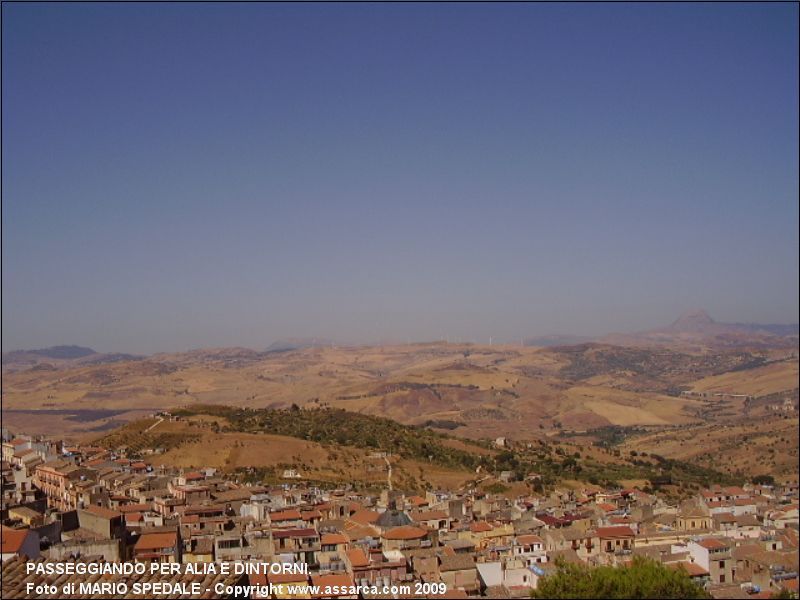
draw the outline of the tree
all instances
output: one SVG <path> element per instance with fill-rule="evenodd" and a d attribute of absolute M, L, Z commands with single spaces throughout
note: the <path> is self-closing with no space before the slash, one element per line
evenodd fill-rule
<path fill-rule="evenodd" d="M 757 485 L 775 486 L 775 481 L 773 476 L 765 474 L 761 475 L 758 475 L 752 478 L 752 482 Z"/>
<path fill-rule="evenodd" d="M 501 494 L 509 490 L 510 488 L 498 482 L 494 482 L 484 487 L 485 491 L 492 494 Z"/>
<path fill-rule="evenodd" d="M 562 560 L 556 560 L 557 572 L 541 579 L 537 589 L 532 592 L 532 598 L 609 598 L 632 599 L 657 598 L 670 599 L 689 598 L 712 598 L 705 590 L 690 579 L 685 570 L 669 568 L 658 562 L 644 557 L 635 556 L 630 566 L 622 567 L 603 566 L 594 568 L 584 564 L 567 563 Z"/>

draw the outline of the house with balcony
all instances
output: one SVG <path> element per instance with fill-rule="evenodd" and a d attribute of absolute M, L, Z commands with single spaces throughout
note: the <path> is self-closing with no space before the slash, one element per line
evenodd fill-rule
<path fill-rule="evenodd" d="M 272 532 L 274 551 L 279 554 L 293 554 L 295 562 L 303 562 L 311 566 L 317 564 L 317 555 L 321 550 L 321 539 L 319 534 L 315 528 L 292 528 L 290 529 L 274 529 Z"/>
<path fill-rule="evenodd" d="M 181 545 L 178 532 L 174 530 L 170 531 L 149 532 L 141 534 L 134 546 L 133 553 L 133 560 L 143 562 L 176 563 L 181 563 Z"/>
<path fill-rule="evenodd" d="M 447 511 L 441 510 L 427 510 L 423 511 L 412 512 L 410 516 L 414 522 L 418 523 L 424 527 L 429 529 L 443 531 L 449 530 L 453 520 Z"/>
<path fill-rule="evenodd" d="M 534 564 L 539 564 L 547 562 L 547 557 L 544 540 L 540 536 L 532 534 L 517 535 L 513 542 L 512 551 L 513 557 L 521 560 L 527 566 Z"/>
<path fill-rule="evenodd" d="M 599 527 L 595 530 L 595 534 L 599 542 L 599 547 L 601 552 L 607 555 L 612 553 L 616 555 L 626 555 L 631 553 L 634 548 L 636 535 L 634 531 L 628 526 L 612 526 L 608 527 Z"/>
<path fill-rule="evenodd" d="M 574 553 L 583 560 L 597 556 L 600 552 L 600 540 L 596 532 L 591 530 L 585 531 L 570 527 L 544 531 L 545 546 L 548 553 L 556 551 L 570 551 Z"/>
<path fill-rule="evenodd" d="M 716 584 L 732 583 L 736 572 L 735 563 L 731 551 L 732 544 L 730 540 L 723 538 L 708 537 L 692 539 L 687 544 L 687 548 L 694 563 L 699 565 L 709 573 L 711 583 Z"/>
<path fill-rule="evenodd" d="M 96 471 L 76 465 L 68 461 L 58 459 L 40 464 L 35 467 L 33 481 L 34 485 L 44 493 L 50 507 L 62 511 L 74 510 L 80 507 L 76 489 L 76 485 L 87 481 L 95 481 Z"/>

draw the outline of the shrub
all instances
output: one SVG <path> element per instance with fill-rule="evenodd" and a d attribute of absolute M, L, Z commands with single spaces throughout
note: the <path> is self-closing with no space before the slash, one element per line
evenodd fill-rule
<path fill-rule="evenodd" d="M 534 598 L 628 598 L 632 599 L 655 598 L 673 599 L 684 598 L 710 598 L 711 596 L 689 578 L 685 570 L 669 568 L 653 560 L 636 556 L 629 567 L 614 567 L 604 566 L 593 568 L 583 564 L 576 564 L 560 561 L 556 563 L 558 568 L 555 574 L 544 577 L 531 595 Z"/>

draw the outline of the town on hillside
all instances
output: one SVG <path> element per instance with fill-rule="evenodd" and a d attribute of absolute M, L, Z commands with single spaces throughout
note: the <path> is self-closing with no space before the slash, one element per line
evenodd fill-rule
<path fill-rule="evenodd" d="M 284 483 L 269 485 L 237 482 L 216 468 L 181 469 L 150 465 L 145 459 L 126 457 L 126 451 L 2 433 L 2 597 L 8 598 L 44 597 L 26 592 L 27 584 L 64 583 L 69 577 L 29 572 L 27 562 L 46 563 L 56 561 L 198 563 L 237 561 L 300 563 L 308 565 L 308 573 L 203 575 L 200 584 L 271 585 L 277 599 L 289 585 L 396 587 L 401 593 L 341 595 L 342 598 L 412 596 L 413 583 L 445 584 L 445 598 L 491 597 L 500 598 L 528 597 L 561 563 L 624 566 L 640 555 L 681 570 L 716 598 L 764 598 L 798 590 L 798 484 L 749 484 L 733 487 L 712 486 L 675 505 L 638 488 L 610 489 L 586 483 L 581 489 L 558 488 L 514 497 L 473 489 L 406 492 L 389 484 L 370 493 L 345 485 L 324 490 L 295 471 L 283 473 Z M 163 576 L 144 574 L 139 579 L 164 580 Z"/>

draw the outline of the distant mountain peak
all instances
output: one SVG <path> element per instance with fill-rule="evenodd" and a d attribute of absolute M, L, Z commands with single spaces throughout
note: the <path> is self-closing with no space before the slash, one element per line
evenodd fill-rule
<path fill-rule="evenodd" d="M 675 321 L 670 325 L 670 329 L 684 331 L 696 331 L 706 327 L 715 325 L 716 323 L 708 314 L 704 309 L 694 309 L 684 313 Z"/>

